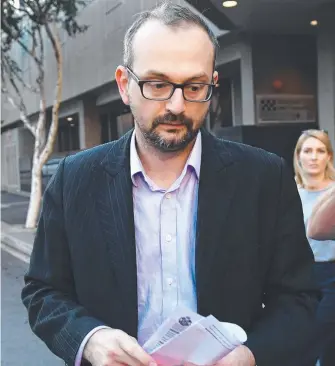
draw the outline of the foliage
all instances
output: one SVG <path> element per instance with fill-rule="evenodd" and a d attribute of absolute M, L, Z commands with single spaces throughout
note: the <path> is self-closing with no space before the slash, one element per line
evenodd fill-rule
<path fill-rule="evenodd" d="M 28 32 L 31 36 L 36 38 L 36 33 L 38 29 L 51 24 L 56 24 L 65 29 L 69 36 L 73 36 L 86 30 L 86 26 L 78 24 L 76 19 L 81 8 L 88 4 L 88 0 L 2 0 L 1 17 L 1 22 L 2 34 L 1 41 L 2 51 L 8 51 L 14 41 L 18 40 L 22 37 L 25 30 L 25 24 L 31 24 L 31 28 Z"/>
<path fill-rule="evenodd" d="M 1 41 L 2 81 L 4 82 L 4 74 L 10 75 L 9 80 L 17 93 L 16 87 L 13 84 L 13 80 L 19 81 L 31 91 L 36 92 L 36 89 L 23 82 L 23 77 L 21 68 L 16 59 L 12 56 L 11 51 L 13 44 L 18 44 L 25 53 L 32 57 L 38 68 L 43 67 L 44 49 L 44 45 L 43 32 L 45 31 L 55 51 L 55 37 L 52 31 L 52 27 L 55 29 L 64 29 L 67 34 L 72 37 L 87 30 L 87 26 L 78 24 L 77 19 L 80 10 L 89 3 L 89 0 L 2 0 L 1 15 L 1 29 L 2 27 Z M 37 81 L 37 85 L 41 82 L 39 74 Z"/>

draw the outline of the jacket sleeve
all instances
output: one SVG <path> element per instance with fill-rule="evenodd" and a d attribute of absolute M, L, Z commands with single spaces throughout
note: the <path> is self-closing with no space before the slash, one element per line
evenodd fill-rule
<path fill-rule="evenodd" d="M 315 317 L 319 293 L 314 281 L 313 270 L 314 257 L 306 237 L 300 198 L 293 178 L 282 158 L 281 163 L 281 190 L 277 207 L 277 219 L 275 232 L 273 237 L 275 248 L 266 279 L 264 298 L 264 307 L 261 315 L 248 336 L 248 340 L 246 344 L 255 356 L 257 366 L 296 366 L 301 361 L 312 341 Z"/>
<path fill-rule="evenodd" d="M 66 163 L 64 158 L 56 173 L 45 191 L 42 210 L 32 251 L 29 269 L 25 277 L 25 285 L 22 291 L 22 300 L 28 311 L 29 323 L 34 333 L 43 340 L 50 350 L 69 365 L 74 365 L 76 355 L 83 340 L 88 333 L 96 327 L 104 325 L 101 321 L 91 316 L 84 307 L 77 303 L 75 286 L 71 266 L 71 259 L 64 224 L 63 201 L 63 176 Z"/>

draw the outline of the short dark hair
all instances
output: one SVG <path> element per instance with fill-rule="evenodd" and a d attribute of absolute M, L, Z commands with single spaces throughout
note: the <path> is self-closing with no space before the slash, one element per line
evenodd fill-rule
<path fill-rule="evenodd" d="M 190 9 L 167 1 L 164 1 L 152 10 L 142 12 L 137 15 L 136 19 L 127 31 L 124 38 L 123 61 L 125 66 L 132 67 L 134 59 L 133 44 L 134 37 L 141 26 L 150 20 L 159 20 L 165 25 L 173 27 L 177 27 L 183 24 L 183 23 L 196 25 L 203 29 L 208 35 L 214 47 L 214 58 L 213 62 L 214 66 L 219 46 L 217 39 L 212 31 L 206 23 L 200 16 L 196 14 Z"/>

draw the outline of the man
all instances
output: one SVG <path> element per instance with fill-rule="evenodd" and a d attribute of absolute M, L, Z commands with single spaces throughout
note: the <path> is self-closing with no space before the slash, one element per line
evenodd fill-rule
<path fill-rule="evenodd" d="M 317 303 L 311 278 L 312 255 L 305 237 L 301 206 L 294 181 L 281 159 L 262 150 L 214 138 L 202 128 L 209 108 L 209 101 L 218 79 L 214 66 L 217 41 L 204 22 L 187 8 L 164 3 L 155 10 L 141 14 L 128 31 L 124 43 L 124 65 L 117 68 L 116 79 L 122 100 L 131 107 L 136 128 L 119 140 L 64 159 L 46 191 L 29 270 L 22 296 L 29 313 L 31 327 L 53 352 L 71 365 L 87 362 L 95 366 L 108 365 L 148 366 L 156 363 L 141 347 L 178 304 L 204 315 L 212 314 L 222 321 L 237 323 L 248 332 L 248 341 L 220 361 L 219 366 L 270 366 L 295 365 L 305 347 Z"/>
<path fill-rule="evenodd" d="M 309 219 L 307 231 L 307 235 L 312 238 L 318 240 L 335 240 L 335 183 L 333 186 L 323 194 L 315 205 Z"/>

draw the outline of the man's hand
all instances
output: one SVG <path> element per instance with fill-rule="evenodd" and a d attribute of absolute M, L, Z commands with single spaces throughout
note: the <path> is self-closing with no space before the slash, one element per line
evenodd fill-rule
<path fill-rule="evenodd" d="M 256 364 L 254 356 L 251 351 L 247 347 L 242 345 L 238 347 L 231 352 L 226 356 L 216 363 L 215 366 L 256 366 Z"/>
<path fill-rule="evenodd" d="M 141 348 L 136 339 L 128 335 L 123 331 L 115 329 L 102 329 L 94 333 L 87 343 L 82 356 L 94 366 L 122 366 L 126 365 L 133 366 L 156 366 L 155 361 Z"/>

